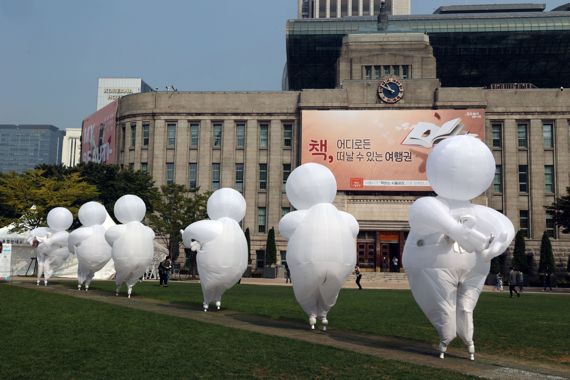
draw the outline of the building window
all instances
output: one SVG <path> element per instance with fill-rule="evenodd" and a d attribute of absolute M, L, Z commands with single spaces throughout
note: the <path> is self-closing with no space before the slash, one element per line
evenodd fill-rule
<path fill-rule="evenodd" d="M 390 75 L 391 73 L 391 66 L 387 65 L 385 65 L 384 67 L 383 65 L 384 71 L 384 75 Z"/>
<path fill-rule="evenodd" d="M 262 149 L 266 149 L 268 148 L 269 130 L 269 124 L 264 122 L 259 124 L 259 148 Z"/>
<path fill-rule="evenodd" d="M 170 148 L 174 148 L 176 144 L 176 128 L 177 124 L 175 123 L 167 123 L 167 147 Z"/>
<path fill-rule="evenodd" d="M 285 215 L 291 211 L 291 208 L 289 207 L 282 207 L 281 210 L 281 217 L 285 216 Z"/>
<path fill-rule="evenodd" d="M 261 249 L 263 250 L 256 250 L 256 268 L 264 268 L 265 266 L 265 250 Z"/>
<path fill-rule="evenodd" d="M 192 122 L 191 124 L 190 122 L 190 147 L 193 148 L 198 148 L 199 142 L 199 133 L 200 123 L 196 122 Z"/>
<path fill-rule="evenodd" d="M 289 176 L 291 172 L 291 164 L 283 164 L 282 171 L 282 192 L 285 192 L 286 188 L 286 183 Z"/>
<path fill-rule="evenodd" d="M 237 123 L 236 124 L 236 148 L 239 149 L 244 149 L 245 145 L 245 136 L 246 126 L 245 122 L 239 122 Z"/>
<path fill-rule="evenodd" d="M 493 189 L 495 193 L 502 193 L 503 191 L 503 185 L 502 170 L 502 166 L 500 165 L 496 165 L 496 169 L 493 184 Z"/>
<path fill-rule="evenodd" d="M 382 70 L 381 66 L 374 66 L 374 78 L 376 79 L 380 79 L 382 76 Z"/>
<path fill-rule="evenodd" d="M 213 124 L 213 148 L 218 149 L 220 149 L 222 144 L 222 126 L 223 126 L 221 122 L 217 122 Z"/>
<path fill-rule="evenodd" d="M 545 230 L 548 236 L 552 238 L 556 238 L 556 228 L 555 224 L 554 213 L 551 211 L 546 211 L 546 221 Z"/>
<path fill-rule="evenodd" d="M 149 123 L 143 123 L 142 128 L 142 135 L 143 133 L 142 139 L 142 143 L 143 147 L 147 147 L 149 145 L 150 135 L 150 127 Z"/>
<path fill-rule="evenodd" d="M 553 124 L 551 123 L 543 123 L 543 134 L 544 148 L 547 149 L 552 149 L 554 144 L 553 137 Z"/>
<path fill-rule="evenodd" d="M 235 189 L 240 192 L 243 192 L 244 186 L 244 164 L 242 163 L 236 163 L 235 166 Z"/>
<path fill-rule="evenodd" d="M 528 124 L 524 123 L 518 123 L 517 125 L 518 145 L 519 148 L 527 148 L 528 146 L 528 136 L 527 132 L 528 128 L 527 129 Z"/>
<path fill-rule="evenodd" d="M 287 251 L 280 251 L 281 265 L 283 265 L 283 266 L 287 264 L 287 259 L 286 257 Z"/>
<path fill-rule="evenodd" d="M 293 128 L 292 124 L 283 124 L 283 146 L 286 147 L 292 147 L 293 129 Z"/>
<path fill-rule="evenodd" d="M 409 65 L 403 65 L 402 68 L 402 79 L 408 79 L 410 78 L 410 74 Z"/>
<path fill-rule="evenodd" d="M 220 187 L 220 180 L 221 176 L 220 169 L 220 163 L 213 163 L 212 166 L 212 190 L 218 190 Z"/>
<path fill-rule="evenodd" d="M 148 173 L 148 163 L 144 162 L 141 162 L 141 164 L 140 171 L 143 172 Z"/>
<path fill-rule="evenodd" d="M 198 167 L 197 163 L 189 163 L 188 174 L 189 181 L 188 185 L 190 189 L 194 189 L 198 187 L 198 175 L 197 170 L 198 172 Z"/>
<path fill-rule="evenodd" d="M 545 165 L 544 168 L 544 172 L 545 192 L 548 193 L 554 193 L 555 186 L 554 181 L 554 166 L 552 165 Z"/>
<path fill-rule="evenodd" d="M 258 232 L 263 233 L 267 232 L 266 231 L 266 208 L 264 207 L 258 207 Z"/>
<path fill-rule="evenodd" d="M 519 213 L 519 221 L 520 225 L 519 228 L 522 232 L 523 230 L 523 235 L 528 238 L 530 236 L 529 225 L 529 214 L 528 210 L 520 210 Z"/>
<path fill-rule="evenodd" d="M 519 192 L 526 193 L 528 192 L 528 166 L 526 165 L 519 165 L 518 173 L 519 181 Z"/>
<path fill-rule="evenodd" d="M 501 148 L 502 146 L 502 123 L 493 123 L 491 124 L 492 134 L 492 147 L 495 148 Z"/>
<path fill-rule="evenodd" d="M 372 66 L 364 66 L 364 79 L 372 79 Z"/>
<path fill-rule="evenodd" d="M 397 65 L 393 65 L 392 67 L 392 71 L 393 75 L 398 76 L 400 75 L 400 66 Z"/>
<path fill-rule="evenodd" d="M 166 166 L 166 184 L 173 184 L 174 182 L 174 173 L 175 175 L 174 168 L 174 163 L 167 163 Z"/>
<path fill-rule="evenodd" d="M 267 188 L 267 164 L 265 163 L 261 163 L 263 164 L 259 164 L 259 189 L 262 190 L 266 190 Z"/>
<path fill-rule="evenodd" d="M 130 146 L 131 148 L 135 148 L 136 140 L 136 124 L 131 124 L 130 131 Z"/>

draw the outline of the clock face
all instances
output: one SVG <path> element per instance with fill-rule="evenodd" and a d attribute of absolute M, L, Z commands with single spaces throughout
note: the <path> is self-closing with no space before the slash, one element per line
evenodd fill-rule
<path fill-rule="evenodd" d="M 383 102 L 392 104 L 397 102 L 402 98 L 404 93 L 404 89 L 402 83 L 396 78 L 389 77 L 384 79 L 379 83 L 378 88 L 378 94 L 380 98 Z"/>

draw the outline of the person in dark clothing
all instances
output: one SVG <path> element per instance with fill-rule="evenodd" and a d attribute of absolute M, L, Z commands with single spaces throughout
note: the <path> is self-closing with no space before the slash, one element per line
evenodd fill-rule
<path fill-rule="evenodd" d="M 551 284 L 552 280 L 551 276 L 552 276 L 549 265 L 548 267 L 547 265 L 545 276 L 544 274 L 544 284 L 543 282 L 544 287 L 543 291 L 546 291 L 547 287 L 548 287 L 551 292 L 552 290 L 552 286 Z"/>
<path fill-rule="evenodd" d="M 516 268 L 510 267 L 509 278 L 509 289 L 511 299 L 513 296 L 513 290 L 517 295 L 517 297 L 520 297 L 520 293 L 516 290 L 516 287 L 518 283 L 518 272 Z"/>
<path fill-rule="evenodd" d="M 362 287 L 360 283 L 362 276 L 362 274 L 358 266 L 355 266 L 354 271 L 355 276 L 356 274 L 356 284 L 361 291 Z"/>
<path fill-rule="evenodd" d="M 168 286 L 168 282 L 170 271 L 172 267 L 171 262 L 169 256 L 167 256 L 164 261 L 162 261 L 159 265 L 158 269 L 160 281 L 160 286 L 166 287 Z"/>
<path fill-rule="evenodd" d="M 291 283 L 291 274 L 290 269 L 287 263 L 285 263 L 285 277 L 286 283 Z"/>

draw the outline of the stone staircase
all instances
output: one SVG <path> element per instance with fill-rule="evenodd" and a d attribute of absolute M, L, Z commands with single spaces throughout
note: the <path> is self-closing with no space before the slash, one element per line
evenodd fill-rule
<path fill-rule="evenodd" d="M 388 272 L 362 272 L 363 276 L 361 282 L 362 288 L 376 288 L 399 289 L 405 289 L 409 288 L 408 280 L 406 273 Z M 351 274 L 344 286 L 350 288 L 355 288 L 357 287 L 355 283 L 356 276 Z"/>

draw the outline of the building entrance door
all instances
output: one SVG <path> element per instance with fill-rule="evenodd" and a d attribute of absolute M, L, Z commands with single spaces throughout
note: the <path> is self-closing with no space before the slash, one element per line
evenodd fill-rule
<path fill-rule="evenodd" d="M 358 253 L 357 265 L 362 269 L 368 269 L 375 270 L 375 256 L 376 250 L 375 246 L 376 246 L 374 241 L 359 241 L 357 247 L 357 255 Z"/>
<path fill-rule="evenodd" d="M 380 261 L 380 267 L 383 272 L 399 272 L 401 267 L 401 249 L 403 245 L 403 237 L 401 231 L 380 231 L 378 234 L 378 240 L 381 248 L 380 251 L 381 256 Z"/>

